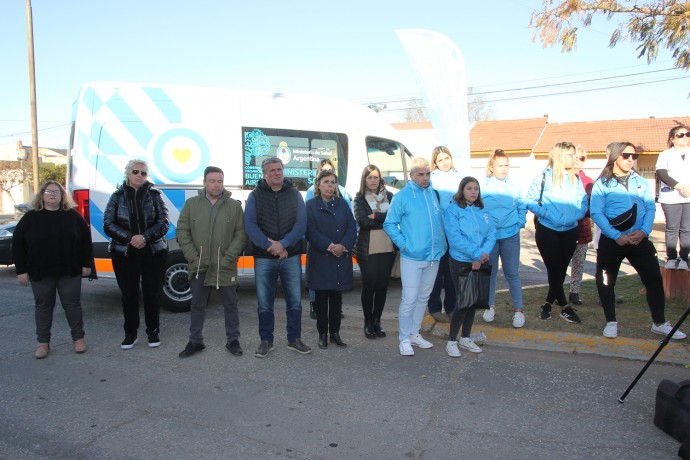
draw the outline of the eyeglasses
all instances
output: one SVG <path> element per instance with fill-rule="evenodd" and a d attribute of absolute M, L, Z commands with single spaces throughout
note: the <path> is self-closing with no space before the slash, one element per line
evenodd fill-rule
<path fill-rule="evenodd" d="M 634 160 L 637 160 L 639 156 L 639 154 L 635 153 L 622 153 L 621 156 L 625 159 L 627 160 L 628 159 L 632 156 L 633 161 Z"/>
<path fill-rule="evenodd" d="M 676 133 L 675 136 L 677 138 L 681 138 L 686 137 L 690 138 L 690 133 L 686 132 L 684 133 Z"/>
<path fill-rule="evenodd" d="M 575 158 L 579 159 L 579 161 L 583 162 L 585 161 L 587 157 L 585 156 L 580 156 Z"/>
<path fill-rule="evenodd" d="M 132 169 L 132 174 L 135 175 L 140 175 L 143 177 L 147 177 L 148 174 L 147 171 L 140 170 L 134 169 L 133 171 Z"/>
<path fill-rule="evenodd" d="M 59 190 L 53 190 L 47 189 L 43 191 L 44 195 L 53 196 L 59 196 L 63 193 Z"/>

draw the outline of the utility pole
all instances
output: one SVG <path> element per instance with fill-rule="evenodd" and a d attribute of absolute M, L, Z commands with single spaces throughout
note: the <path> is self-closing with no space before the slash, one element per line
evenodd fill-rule
<path fill-rule="evenodd" d="M 36 95 L 34 49 L 33 26 L 31 0 L 26 0 L 27 33 L 28 35 L 28 55 L 29 67 L 30 89 L 31 118 L 32 126 L 32 152 L 33 174 L 33 185 L 34 195 L 38 193 L 39 189 L 39 169 L 38 165 L 39 159 L 38 135 L 37 131 L 37 116 Z"/>

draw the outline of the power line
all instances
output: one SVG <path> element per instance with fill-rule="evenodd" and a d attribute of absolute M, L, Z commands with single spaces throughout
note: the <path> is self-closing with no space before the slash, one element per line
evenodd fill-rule
<path fill-rule="evenodd" d="M 51 126 L 51 127 L 42 128 L 37 130 L 38 132 L 47 131 L 54 129 L 61 128 L 67 126 L 68 126 L 72 123 L 63 123 L 63 124 Z M 0 135 L 0 139 L 1 138 L 13 137 L 21 135 L 30 134 L 33 132 L 31 131 L 27 131 L 23 132 L 20 132 L 12 133 L 4 135 Z"/>

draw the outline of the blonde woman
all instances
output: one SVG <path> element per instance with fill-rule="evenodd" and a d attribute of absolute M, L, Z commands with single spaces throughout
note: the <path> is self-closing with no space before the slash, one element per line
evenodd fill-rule
<path fill-rule="evenodd" d="M 549 154 L 549 161 L 546 169 L 534 179 L 529 189 L 526 199 L 527 208 L 537 217 L 535 236 L 537 246 L 547 270 L 549 289 L 544 303 L 541 308 L 540 319 L 545 320 L 550 319 L 552 305 L 555 301 L 561 308 L 560 317 L 569 323 L 581 323 L 580 318 L 567 301 L 563 287 L 567 269 L 576 247 L 578 238 L 578 221 L 584 217 L 588 207 L 587 196 L 581 181 L 573 170 L 576 147 L 571 142 L 560 142 L 553 147 Z"/>
<path fill-rule="evenodd" d="M 487 163 L 486 174 L 482 187 L 483 202 L 487 213 L 491 216 L 496 230 L 496 243 L 490 254 L 490 263 L 492 267 L 489 296 L 489 308 L 483 314 L 484 321 L 489 322 L 494 321 L 495 311 L 494 306 L 496 281 L 498 270 L 498 260 L 500 255 L 503 272 L 508 284 L 514 311 L 512 321 L 513 327 L 518 328 L 524 327 L 525 319 L 523 306 L 521 282 L 519 271 L 520 255 L 520 230 L 525 227 L 526 217 L 526 208 L 519 184 L 508 176 L 509 168 L 509 158 L 503 150 L 499 149 L 492 154 Z"/>
<path fill-rule="evenodd" d="M 38 346 L 34 354 L 37 359 L 44 359 L 49 353 L 54 308 L 56 303 L 56 293 L 58 294 L 70 328 L 75 353 L 84 353 L 87 347 L 84 339 L 83 318 L 80 300 L 81 288 L 81 276 L 90 276 L 93 263 L 93 252 L 90 231 L 85 221 L 74 209 L 74 203 L 62 185 L 54 181 L 48 181 L 41 186 L 39 193 L 34 198 L 31 210 L 26 213 L 19 222 L 13 235 L 13 251 L 18 283 L 23 286 L 31 285 L 35 301 L 35 317 Z"/>
<path fill-rule="evenodd" d="M 442 209 L 444 210 L 454 203 L 453 197 L 463 176 L 455 167 L 450 150 L 444 146 L 438 146 L 433 149 L 431 159 L 431 182 L 434 189 L 438 192 Z M 456 303 L 456 294 L 450 271 L 449 255 L 447 251 L 441 258 L 437 275 L 428 303 L 429 314 L 438 322 L 448 322 Z M 444 293 L 444 299 L 440 298 L 442 289 Z"/>

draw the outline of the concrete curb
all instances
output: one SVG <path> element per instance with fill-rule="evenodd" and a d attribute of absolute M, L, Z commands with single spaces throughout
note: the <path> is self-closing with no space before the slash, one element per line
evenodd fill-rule
<path fill-rule="evenodd" d="M 571 353 L 580 353 L 647 361 L 658 348 L 660 341 L 620 337 L 613 339 L 576 333 L 535 331 L 530 329 L 500 328 L 483 324 L 475 324 L 473 328 L 476 333 L 483 332 L 486 337 L 485 346 L 498 345 L 526 349 Z M 668 343 L 654 362 L 659 362 L 686 365 L 690 365 L 690 344 L 686 341 Z M 422 325 L 422 331 L 437 337 L 447 339 L 449 332 L 449 323 L 436 322 L 431 316 L 426 316 Z"/>

